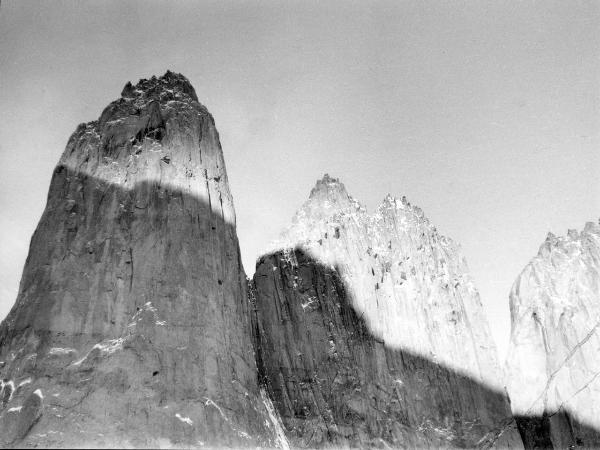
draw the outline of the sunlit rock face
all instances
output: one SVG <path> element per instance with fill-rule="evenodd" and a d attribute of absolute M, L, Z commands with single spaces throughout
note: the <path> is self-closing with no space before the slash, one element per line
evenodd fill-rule
<path fill-rule="evenodd" d="M 330 445 L 416 447 L 522 446 L 503 387 L 494 348 L 478 295 L 456 244 L 439 234 L 417 207 L 388 196 L 373 215 L 347 194 L 342 183 L 326 175 L 315 187 L 289 227 L 266 255 L 259 259 L 254 279 L 256 312 L 257 358 L 262 379 L 269 388 L 292 443 L 300 447 L 316 447 Z"/>
<path fill-rule="evenodd" d="M 510 296 L 512 330 L 507 365 L 508 387 L 515 415 L 534 417 L 519 420 L 521 430 L 531 444 L 542 442 L 560 448 L 576 445 L 599 447 L 600 443 L 600 312 L 600 226 L 594 223 L 587 223 L 583 231 L 570 230 L 565 238 L 549 234 L 535 258 L 527 265 L 514 284 Z"/>
<path fill-rule="evenodd" d="M 164 76 L 126 85 L 121 97 L 106 108 L 98 120 L 80 125 L 70 139 L 53 175 L 45 210 L 32 239 L 16 303 L 0 329 L 0 446 L 86 447 L 171 446 L 278 446 L 278 422 L 267 396 L 258 389 L 245 276 L 240 260 L 233 207 L 219 137 L 212 118 L 185 77 L 168 72 Z"/>

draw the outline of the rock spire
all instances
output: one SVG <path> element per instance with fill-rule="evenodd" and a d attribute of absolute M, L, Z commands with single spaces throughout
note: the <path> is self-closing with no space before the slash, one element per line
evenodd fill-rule
<path fill-rule="evenodd" d="M 309 198 L 268 253 L 259 259 L 254 278 L 258 366 L 263 380 L 268 386 L 292 443 L 300 447 L 342 446 L 359 447 L 466 447 L 499 445 L 519 448 L 521 444 L 503 387 L 498 378 L 499 369 L 494 348 L 478 295 L 458 247 L 453 241 L 439 234 L 420 209 L 406 201 L 387 196 L 375 213 L 371 214 L 347 193 L 342 183 L 326 174 L 312 190 Z"/>
<path fill-rule="evenodd" d="M 241 263 L 235 227 L 235 214 L 219 138 L 213 119 L 185 77 L 168 71 L 164 76 L 127 84 L 120 98 L 109 105 L 97 121 L 81 124 L 72 135 L 53 174 L 45 210 L 34 234 L 15 305 L 0 327 L 0 370 L 2 401 L 0 405 L 0 444 L 4 446 L 91 447 L 227 446 L 278 446 L 278 424 L 268 398 L 258 387 L 252 342 L 245 275 Z"/>
<path fill-rule="evenodd" d="M 536 255 L 524 269 L 514 283 L 510 295 L 512 329 L 507 364 L 507 382 L 513 410 L 527 446 L 570 448 L 575 446 L 600 447 L 600 360 L 597 355 L 600 344 L 600 225 L 589 221 L 582 231 L 569 230 L 565 237 L 557 237 L 550 232 Z"/>

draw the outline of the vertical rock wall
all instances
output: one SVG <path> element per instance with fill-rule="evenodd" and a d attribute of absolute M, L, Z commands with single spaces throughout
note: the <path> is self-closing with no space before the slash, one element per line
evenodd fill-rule
<path fill-rule="evenodd" d="M 107 106 L 98 120 L 80 125 L 71 137 L 52 178 L 46 208 L 32 239 L 16 303 L 0 328 L 0 376 L 3 380 L 0 410 L 0 441 L 1 445 L 50 446 L 124 446 L 277 445 L 276 429 L 257 385 L 245 275 L 241 263 L 235 227 L 235 215 L 219 138 L 213 119 L 183 76 L 168 72 L 164 76 L 125 85 L 121 98 Z"/>

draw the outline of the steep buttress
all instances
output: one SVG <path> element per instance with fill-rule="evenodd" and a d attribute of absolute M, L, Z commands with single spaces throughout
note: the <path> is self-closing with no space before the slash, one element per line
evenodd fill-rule
<path fill-rule="evenodd" d="M 168 71 L 163 77 L 126 84 L 121 97 L 108 106 L 97 121 L 81 124 L 71 137 L 52 177 L 45 210 L 32 239 L 16 302 L 0 329 L 0 446 L 76 447 L 81 446 L 234 446 L 279 445 L 269 399 L 258 388 L 252 343 L 246 281 L 241 263 L 235 226 L 235 214 L 218 133 L 207 109 L 200 104 L 188 79 Z"/>

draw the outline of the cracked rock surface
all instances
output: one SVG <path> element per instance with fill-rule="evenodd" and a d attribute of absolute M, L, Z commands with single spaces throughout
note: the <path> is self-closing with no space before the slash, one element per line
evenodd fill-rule
<path fill-rule="evenodd" d="M 259 259 L 254 278 L 253 302 L 256 306 L 255 328 L 258 366 L 261 378 L 268 386 L 292 444 L 308 448 L 329 446 L 372 447 L 487 447 L 518 448 L 522 446 L 500 378 L 496 354 L 478 295 L 457 245 L 437 232 L 420 210 L 405 199 L 399 200 L 387 196 L 375 214 L 370 214 L 347 193 L 342 183 L 326 175 L 315 187 L 289 227 L 266 255 Z"/>
<path fill-rule="evenodd" d="M 126 85 L 120 98 L 109 105 L 97 121 L 81 124 L 73 134 L 53 174 L 45 211 L 34 234 L 15 305 L 0 327 L 0 445 L 11 447 L 102 447 L 278 446 L 278 424 L 267 396 L 259 390 L 254 357 L 246 279 L 241 263 L 235 227 L 235 215 L 219 138 L 212 118 L 185 77 L 168 71 L 164 76 Z"/>
<path fill-rule="evenodd" d="M 520 427 L 531 443 L 553 445 L 558 448 L 573 446 L 600 447 L 600 337 L 600 225 L 589 221 L 581 232 L 571 229 L 565 237 L 557 237 L 550 233 L 540 248 L 538 254 L 525 268 L 514 283 L 510 296 L 512 330 L 507 365 L 507 383 L 515 415 L 535 417 L 532 419 L 520 418 Z"/>

